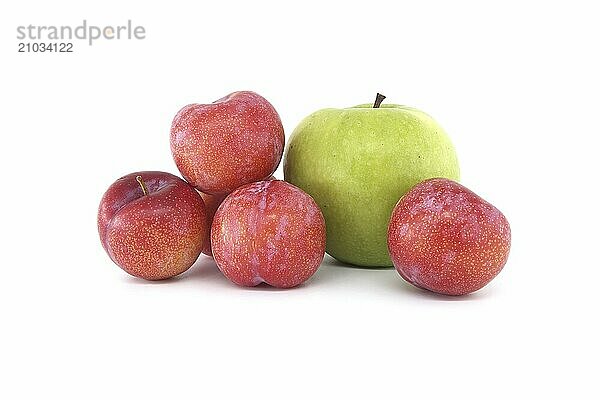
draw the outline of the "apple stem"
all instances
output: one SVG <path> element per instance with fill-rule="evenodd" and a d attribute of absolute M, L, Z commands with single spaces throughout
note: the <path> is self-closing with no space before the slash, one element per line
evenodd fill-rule
<path fill-rule="evenodd" d="M 136 176 L 136 180 L 139 184 L 142 190 L 144 195 L 148 195 L 148 190 L 146 185 L 144 181 L 140 175 Z"/>
<path fill-rule="evenodd" d="M 386 97 L 386 96 L 383 95 L 379 93 L 377 93 L 375 101 L 373 105 L 373 108 L 379 108 L 381 104 Z"/>

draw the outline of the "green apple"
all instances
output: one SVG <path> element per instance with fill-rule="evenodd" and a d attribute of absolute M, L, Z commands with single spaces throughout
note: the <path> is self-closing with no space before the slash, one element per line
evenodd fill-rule
<path fill-rule="evenodd" d="M 396 203 L 411 187 L 428 178 L 441 177 L 457 181 L 459 177 L 459 166 L 454 147 L 444 130 L 428 115 L 414 108 L 391 104 L 380 105 L 384 97 L 378 94 L 375 104 L 360 105 L 355 107 L 340 109 L 329 108 L 318 111 L 305 118 L 292 133 L 284 157 L 284 175 L 286 180 L 311 195 L 320 207 L 325 217 L 327 238 L 326 250 L 332 256 L 342 262 L 360 266 L 382 267 L 392 265 L 387 248 L 387 228 L 392 211 Z"/>

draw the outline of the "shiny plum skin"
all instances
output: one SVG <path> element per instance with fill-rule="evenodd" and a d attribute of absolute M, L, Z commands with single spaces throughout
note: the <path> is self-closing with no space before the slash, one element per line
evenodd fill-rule
<path fill-rule="evenodd" d="M 509 223 L 503 214 L 495 207 L 465 187 L 451 180 L 440 178 L 434 178 L 422 182 L 414 187 L 398 202 L 393 211 L 388 230 L 388 249 L 394 265 L 401 276 L 407 281 L 418 287 L 446 295 L 464 295 L 478 290 L 490 282 L 503 268 L 507 260 L 510 248 L 511 234 Z"/>
<path fill-rule="evenodd" d="M 232 93 L 225 97 L 210 104 L 190 104 L 179 110 L 172 123 L 170 138 L 171 149 L 174 160 L 183 177 L 201 192 L 211 194 L 226 194 L 245 184 L 266 179 L 275 171 L 281 160 L 283 152 L 285 139 L 283 127 L 279 116 L 273 106 L 264 98 L 254 92 L 243 91 Z"/>
<path fill-rule="evenodd" d="M 187 183 L 175 176 L 165 172 L 146 171 L 129 174 L 119 179 L 110 186 L 102 198 L 99 208 L 97 221 L 99 234 L 102 245 L 113 262 L 131 275 L 148 280 L 160 280 L 170 278 L 183 272 L 193 265 L 202 250 L 208 229 L 206 221 L 206 212 L 203 200 L 197 192 Z M 140 184 L 136 179 L 137 175 L 142 178 L 149 193 L 145 195 Z"/>
<path fill-rule="evenodd" d="M 306 281 L 316 272 L 324 256 L 325 248 L 325 222 L 320 209 L 311 197 L 298 188 L 284 181 L 272 180 L 258 182 L 243 186 L 232 193 L 224 200 L 214 216 L 211 232 L 211 240 L 213 255 L 218 267 L 229 280 L 241 286 L 255 286 L 263 282 L 278 288 L 287 288 L 296 286 Z"/>
<path fill-rule="evenodd" d="M 207 217 L 207 221 L 208 227 L 206 239 L 204 243 L 204 247 L 202 252 L 206 255 L 213 257 L 212 253 L 210 237 L 210 229 L 212 225 L 213 218 L 216 211 L 222 202 L 227 196 L 226 194 L 218 194 L 212 195 L 200 192 L 200 194 L 204 202 L 206 207 Z M 271 176 L 265 180 L 274 180 L 275 178 Z"/>

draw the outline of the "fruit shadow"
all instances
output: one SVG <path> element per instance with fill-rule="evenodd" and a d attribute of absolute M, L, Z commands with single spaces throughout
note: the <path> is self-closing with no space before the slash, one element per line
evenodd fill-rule
<path fill-rule="evenodd" d="M 285 292 L 290 291 L 301 290 L 305 287 L 305 283 L 292 288 L 276 288 L 265 283 L 261 283 L 256 286 L 252 287 L 239 286 L 228 280 L 220 271 L 212 257 L 201 255 L 200 257 L 188 272 L 185 273 L 186 279 L 196 279 L 213 284 L 218 284 L 222 286 L 238 290 L 253 291 L 278 292 Z"/>
<path fill-rule="evenodd" d="M 328 281 L 328 280 L 343 279 L 344 276 L 360 274 L 362 279 L 369 279 L 371 283 L 375 282 L 382 290 L 390 293 L 391 295 L 404 297 L 421 298 L 429 301 L 446 302 L 452 302 L 473 301 L 485 299 L 486 295 L 480 291 L 466 295 L 460 296 L 453 296 L 436 293 L 416 287 L 406 281 L 396 272 L 394 267 L 369 267 L 352 265 L 341 262 L 328 255 L 326 255 L 319 270 L 319 275 L 314 279 L 319 281 L 323 280 Z"/>
<path fill-rule="evenodd" d="M 171 285 L 197 283 L 215 285 L 236 290 L 271 292 L 283 292 L 309 290 L 313 288 L 324 288 L 335 285 L 335 283 L 346 280 L 359 282 L 350 282 L 354 285 L 360 285 L 360 282 L 368 282 L 368 286 L 381 288 L 381 291 L 389 292 L 392 296 L 420 298 L 430 301 L 447 302 L 484 300 L 487 296 L 488 289 L 462 296 L 451 296 L 439 294 L 415 287 L 402 279 L 393 267 L 364 267 L 347 264 L 326 255 L 320 267 L 314 276 L 306 282 L 294 288 L 278 288 L 262 283 L 254 287 L 243 287 L 230 282 L 219 270 L 213 258 L 202 254 L 191 268 L 179 275 L 169 279 L 156 281 L 148 281 L 128 275 L 124 277 L 130 284 L 141 285 Z"/>
<path fill-rule="evenodd" d="M 375 267 L 367 266 L 361 266 L 345 263 L 338 260 L 326 254 L 323 260 L 322 265 L 324 265 L 354 269 L 363 270 L 392 270 L 395 268 L 392 266 L 379 266 Z"/>
<path fill-rule="evenodd" d="M 182 280 L 187 274 L 187 272 L 171 278 L 159 280 L 147 280 L 130 275 L 126 275 L 122 278 L 129 284 L 143 286 L 150 286 L 171 285 L 175 283 Z"/>
<path fill-rule="evenodd" d="M 128 275 L 123 278 L 130 284 L 144 286 L 188 284 L 192 282 L 213 285 L 217 285 L 227 288 L 232 288 L 238 290 L 276 292 L 284 292 L 302 290 L 310 286 L 310 281 L 292 288 L 277 288 L 264 283 L 251 287 L 238 286 L 227 279 L 220 271 L 212 257 L 201 254 L 194 264 L 185 272 L 172 278 L 162 280 L 150 281 Z"/>
<path fill-rule="evenodd" d="M 405 281 L 398 275 L 399 279 L 394 285 L 390 285 L 397 289 L 394 290 L 400 290 L 413 296 L 433 301 L 444 302 L 458 302 L 479 301 L 486 297 L 480 291 L 460 296 L 447 295 L 433 292 L 413 286 L 413 285 Z"/>
<path fill-rule="evenodd" d="M 194 264 L 186 271 L 178 275 L 168 279 L 152 281 L 145 280 L 135 277 L 129 275 L 125 278 L 129 283 L 139 285 L 171 285 L 183 283 L 199 279 L 205 281 L 223 281 L 223 283 L 228 283 L 228 282 L 219 270 L 214 261 L 211 257 L 201 254 Z"/>

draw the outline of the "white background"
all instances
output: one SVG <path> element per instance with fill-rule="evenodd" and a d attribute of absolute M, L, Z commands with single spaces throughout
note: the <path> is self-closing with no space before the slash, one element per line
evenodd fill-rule
<path fill-rule="evenodd" d="M 592 1 L 433 2 L 429 1 L 308 1 L 267 3 L 256 1 L 140 4 L 106 1 L 87 6 L 78 1 L 3 2 L 1 14 L 0 96 L 2 271 L 0 282 L 0 398 L 47 398 L 205 398 L 344 398 L 598 398 L 598 208 L 599 20 Z M 115 179 L 127 173 L 150 169 L 177 172 L 169 151 L 169 129 L 173 115 L 186 103 L 212 101 L 236 90 L 255 90 L 271 101 L 281 115 L 287 136 L 304 116 L 322 107 L 345 107 L 372 101 L 378 90 L 389 97 L 386 101 L 414 106 L 434 116 L 449 133 L 459 153 L 463 183 L 501 209 L 512 223 L 512 252 L 504 271 L 485 289 L 464 298 L 439 297 L 411 288 L 392 270 L 366 270 L 337 266 L 329 257 L 311 280 L 295 290 L 242 289 L 228 282 L 205 255 L 185 275 L 167 282 L 149 283 L 131 278 L 108 260 L 96 235 L 96 210 L 102 194 Z M 94 25 L 120 25 L 130 19 L 146 28 L 147 38 L 141 41 L 98 41 L 92 46 L 76 41 L 74 54 L 17 54 L 17 25 L 79 25 L 84 18 Z"/>

